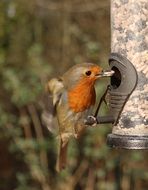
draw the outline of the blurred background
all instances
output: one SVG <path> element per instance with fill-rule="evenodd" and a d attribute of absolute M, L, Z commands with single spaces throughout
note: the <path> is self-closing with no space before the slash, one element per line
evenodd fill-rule
<path fill-rule="evenodd" d="M 106 142 L 107 134 L 111 132 L 111 125 L 101 125 L 94 129 L 88 129 L 80 142 L 71 141 L 68 152 L 69 160 L 68 168 L 59 174 L 55 170 L 55 166 L 57 151 L 56 134 L 51 134 L 41 120 L 41 115 L 45 108 L 44 102 L 46 101 L 45 84 L 51 77 L 60 75 L 70 67 L 75 64 L 85 62 L 93 62 L 98 64 L 105 68 L 109 67 L 107 62 L 110 51 L 110 4 L 109 0 L 61 0 L 0 0 L 0 190 L 48 190 L 52 189 L 59 190 L 126 190 L 148 190 L 148 156 L 147 151 L 139 151 L 117 150 L 107 147 Z M 97 89 L 98 101 L 109 81 L 103 79 L 96 87 Z M 108 111 L 104 105 L 100 114 L 104 114 Z"/>

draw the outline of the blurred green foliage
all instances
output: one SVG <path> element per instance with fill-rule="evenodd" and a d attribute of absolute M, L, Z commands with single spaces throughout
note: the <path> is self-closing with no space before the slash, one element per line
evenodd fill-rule
<path fill-rule="evenodd" d="M 87 130 L 83 138 L 78 142 L 72 140 L 69 147 L 69 168 L 57 175 L 55 168 L 57 149 L 56 137 L 48 131 L 41 121 L 41 114 L 44 108 L 43 97 L 45 84 L 49 78 L 63 73 L 71 65 L 85 61 L 91 61 L 100 64 L 104 67 L 107 67 L 107 59 L 110 47 L 109 41 L 110 37 L 109 16 L 109 0 L 91 1 L 90 0 L 73 2 L 68 0 L 60 1 L 45 0 L 41 1 L 35 0 L 31 0 L 27 2 L 24 0 L 1 0 L 0 3 L 0 99 L 0 127 L 1 131 L 0 136 L 0 190 L 46 190 L 55 189 L 59 190 L 82 189 L 91 190 L 95 189 L 104 190 L 117 190 L 121 189 L 126 190 L 146 190 L 148 186 L 147 152 L 141 151 L 135 151 L 115 150 L 111 149 L 106 146 L 106 135 L 111 132 L 111 127 L 102 125 Z M 97 87 L 97 93 L 99 97 L 102 94 L 108 81 L 104 80 Z M 102 109 L 102 115 L 107 112 L 104 105 Z"/>

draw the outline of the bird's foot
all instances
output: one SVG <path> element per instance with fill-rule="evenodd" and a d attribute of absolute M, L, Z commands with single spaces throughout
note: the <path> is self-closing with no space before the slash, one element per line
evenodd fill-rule
<path fill-rule="evenodd" d="M 90 115 L 90 117 L 89 115 L 85 121 L 85 125 L 87 125 L 93 127 L 97 125 L 97 121 L 96 117 Z"/>

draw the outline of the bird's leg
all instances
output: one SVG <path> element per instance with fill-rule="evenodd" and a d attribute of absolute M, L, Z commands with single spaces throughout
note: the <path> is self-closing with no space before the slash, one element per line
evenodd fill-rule
<path fill-rule="evenodd" d="M 110 85 L 108 85 L 105 91 L 100 100 L 96 110 L 94 116 L 92 115 L 88 116 L 86 121 L 85 122 L 86 125 L 94 126 L 98 123 L 97 118 L 98 113 L 102 104 L 102 102 L 106 102 L 105 103 L 107 106 L 106 97 L 106 96 L 108 92 L 110 89 Z"/>
<path fill-rule="evenodd" d="M 106 97 L 106 96 L 108 92 L 110 89 L 110 85 L 108 85 L 107 88 L 101 98 L 97 107 L 96 111 L 94 115 L 95 119 L 97 116 L 99 111 L 103 101 L 107 106 Z"/>

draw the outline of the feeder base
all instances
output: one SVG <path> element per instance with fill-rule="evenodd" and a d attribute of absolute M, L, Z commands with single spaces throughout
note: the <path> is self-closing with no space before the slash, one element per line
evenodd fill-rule
<path fill-rule="evenodd" d="M 118 148 L 131 149 L 148 149 L 148 136 L 131 136 L 123 135 L 109 134 L 107 137 L 107 145 L 114 148 Z"/>

